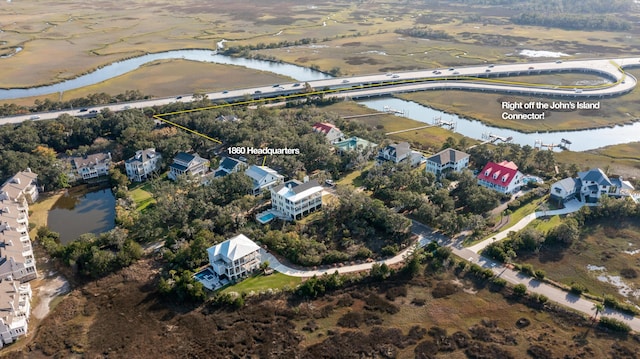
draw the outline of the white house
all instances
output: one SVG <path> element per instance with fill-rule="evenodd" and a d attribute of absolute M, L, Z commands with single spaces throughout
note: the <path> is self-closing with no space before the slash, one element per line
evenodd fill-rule
<path fill-rule="evenodd" d="M 316 180 L 312 180 L 305 183 L 295 180 L 290 180 L 271 189 L 272 211 L 278 212 L 279 217 L 284 219 L 291 220 L 299 219 L 322 207 L 322 188 Z"/>
<path fill-rule="evenodd" d="M 269 190 L 273 187 L 279 184 L 284 180 L 284 176 L 281 175 L 276 171 L 266 166 L 251 165 L 245 172 L 246 175 L 251 178 L 253 183 L 252 192 L 253 195 L 257 195 L 265 191 Z"/>
<path fill-rule="evenodd" d="M 344 135 L 339 128 L 332 124 L 328 123 L 318 123 L 313 124 L 312 131 L 323 134 L 329 143 L 333 143 L 337 142 L 342 139 Z"/>
<path fill-rule="evenodd" d="M 212 247 L 207 249 L 209 262 L 212 267 L 214 272 L 221 278 L 227 277 L 230 280 L 237 280 L 247 276 L 252 272 L 259 268 L 261 262 L 260 247 L 244 235 L 240 234 Z"/>
<path fill-rule="evenodd" d="M 108 175 L 112 159 L 110 151 L 105 153 L 97 153 L 80 157 L 71 157 L 69 160 L 72 171 L 68 176 L 73 180 L 80 178 L 86 180 L 103 176 Z"/>
<path fill-rule="evenodd" d="M 598 168 L 583 172 L 579 172 L 577 178 L 566 178 L 554 183 L 551 187 L 550 193 L 551 199 L 560 202 L 564 202 L 573 198 L 592 203 L 597 202 L 603 195 L 608 196 L 620 197 L 627 195 L 629 191 L 633 191 L 634 187 L 628 182 L 619 177 L 609 178 L 601 169 Z"/>
<path fill-rule="evenodd" d="M 16 201 L 21 197 L 25 198 L 28 203 L 33 203 L 38 199 L 39 193 L 37 185 L 37 174 L 33 173 L 29 167 L 27 170 L 19 172 L 4 183 L 0 189 L 0 193 L 3 193 L 6 198 Z"/>
<path fill-rule="evenodd" d="M 409 143 L 405 142 L 401 142 L 397 144 L 391 144 L 379 150 L 378 154 L 377 163 L 380 164 L 386 161 L 395 163 L 396 164 L 403 162 L 408 163 L 412 166 L 418 166 L 422 160 L 423 156 L 420 152 L 411 150 Z"/>
<path fill-rule="evenodd" d="M 0 348 L 15 341 L 19 338 L 26 335 L 28 328 L 28 323 L 30 315 L 30 302 L 32 298 L 32 292 L 29 283 L 21 284 L 15 280 L 2 280 L 0 283 Z"/>
<path fill-rule="evenodd" d="M 150 175 L 159 169 L 162 157 L 154 148 L 148 148 L 143 150 L 138 150 L 134 156 L 125 161 L 125 167 L 128 178 L 134 182 L 141 182 L 149 178 Z"/>
<path fill-rule="evenodd" d="M 179 152 L 174 158 L 169 170 L 168 178 L 175 181 L 180 176 L 186 174 L 192 174 L 190 175 L 201 177 L 205 175 L 208 169 L 209 161 L 201 157 L 197 154 L 190 154 L 183 152 Z"/>
<path fill-rule="evenodd" d="M 522 180 L 523 174 L 518 169 L 517 165 L 515 163 L 508 161 L 503 161 L 499 163 L 489 162 L 485 166 L 477 176 L 478 184 L 504 194 L 511 194 L 517 192 L 523 184 Z"/>
<path fill-rule="evenodd" d="M 469 154 L 451 148 L 447 148 L 426 159 L 426 172 L 435 174 L 437 176 L 448 170 L 459 172 L 468 166 L 469 160 Z"/>

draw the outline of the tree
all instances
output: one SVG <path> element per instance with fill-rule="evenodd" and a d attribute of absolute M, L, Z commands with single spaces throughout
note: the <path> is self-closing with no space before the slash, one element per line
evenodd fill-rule
<path fill-rule="evenodd" d="M 513 293 L 518 296 L 523 296 L 525 295 L 527 291 L 527 287 L 523 284 L 522 283 L 515 285 L 513 289 Z"/>
<path fill-rule="evenodd" d="M 604 308 L 604 305 L 601 303 L 594 303 L 592 310 L 595 310 L 595 315 L 594 313 L 593 321 L 596 321 L 597 317 L 599 313 L 603 312 Z"/>

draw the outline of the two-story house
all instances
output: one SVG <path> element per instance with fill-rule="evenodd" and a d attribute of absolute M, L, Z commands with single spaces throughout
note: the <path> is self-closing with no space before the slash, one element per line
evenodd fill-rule
<path fill-rule="evenodd" d="M 86 180 L 108 175 L 112 162 L 111 152 L 107 152 L 105 153 L 98 153 L 77 157 L 70 157 L 69 160 L 72 170 L 69 174 L 70 179 L 73 180 L 81 179 Z"/>
<path fill-rule="evenodd" d="M 232 173 L 236 173 L 241 171 L 247 168 L 247 164 L 245 162 L 229 157 L 223 157 L 222 161 L 220 161 L 218 168 L 214 172 L 214 177 L 222 177 Z"/>
<path fill-rule="evenodd" d="M 125 167 L 128 178 L 133 182 L 141 182 L 147 179 L 155 172 L 159 169 L 161 163 L 162 157 L 154 148 L 149 148 L 142 150 L 138 150 L 134 156 L 125 161 Z"/>
<path fill-rule="evenodd" d="M 477 176 L 478 184 L 504 194 L 511 194 L 517 192 L 523 184 L 522 180 L 523 174 L 518 169 L 517 165 L 510 161 L 503 161 L 499 163 L 488 162 Z"/>
<path fill-rule="evenodd" d="M 401 142 L 396 144 L 391 144 L 379 150 L 377 159 L 377 163 L 381 164 L 386 161 L 387 162 L 391 162 L 397 164 L 402 162 L 404 163 L 408 163 L 412 166 L 416 166 L 419 165 L 423 157 L 421 153 L 417 151 L 411 150 L 409 143 L 405 142 Z"/>
<path fill-rule="evenodd" d="M 595 203 L 603 196 L 608 196 L 619 197 L 627 195 L 635 189 L 630 182 L 626 181 L 619 177 L 608 177 L 601 169 L 598 168 L 587 171 L 579 172 L 577 178 L 565 178 L 551 185 L 550 194 L 551 199 L 560 202 L 565 202 L 573 198 L 590 203 Z"/>
<path fill-rule="evenodd" d="M 189 174 L 198 177 L 204 176 L 208 170 L 209 161 L 201 157 L 197 154 L 190 154 L 183 152 L 179 152 L 174 158 L 169 171 L 168 178 L 175 181 L 179 176 Z"/>
<path fill-rule="evenodd" d="M 460 172 L 463 169 L 468 167 L 469 161 L 469 154 L 450 148 L 448 148 L 439 152 L 432 156 L 427 158 L 426 163 L 426 172 L 435 174 L 436 176 L 440 176 L 443 172 L 448 171 Z"/>
<path fill-rule="evenodd" d="M 252 187 L 252 194 L 257 195 L 261 193 L 269 190 L 275 186 L 279 184 L 284 180 L 284 176 L 281 175 L 276 171 L 266 166 L 251 165 L 245 172 L 245 176 L 246 175 L 251 178 L 253 186 Z"/>
<path fill-rule="evenodd" d="M 271 189 L 272 211 L 278 212 L 278 217 L 288 220 L 294 220 L 299 219 L 322 207 L 322 188 L 316 180 L 312 180 L 305 183 L 295 180 L 290 180 Z"/>
<path fill-rule="evenodd" d="M 31 280 L 37 277 L 36 263 L 28 231 L 29 225 L 28 214 L 20 209 L 27 203 L 19 203 L 8 200 L 0 200 L 0 279 L 11 279 L 23 282 Z"/>
<path fill-rule="evenodd" d="M 221 243 L 207 249 L 208 256 L 210 265 L 219 278 L 227 278 L 230 280 L 237 280 L 245 277 L 260 267 L 261 260 L 260 247 L 243 234 L 240 234 Z"/>
<path fill-rule="evenodd" d="M 317 133 L 323 134 L 329 143 L 333 143 L 337 142 L 342 139 L 344 135 L 339 128 L 334 125 L 330 123 L 318 123 L 313 124 L 312 130 Z"/>

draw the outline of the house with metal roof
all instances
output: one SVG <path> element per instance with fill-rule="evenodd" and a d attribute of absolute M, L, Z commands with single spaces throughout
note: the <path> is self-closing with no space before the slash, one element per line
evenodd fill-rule
<path fill-rule="evenodd" d="M 276 212 L 279 218 L 290 220 L 300 219 L 305 216 L 321 208 L 322 206 L 322 188 L 316 180 L 312 180 L 304 183 L 296 180 L 291 180 L 271 189 L 272 212 Z"/>
<path fill-rule="evenodd" d="M 179 152 L 174 158 L 169 171 L 168 178 L 175 181 L 179 176 L 189 174 L 198 177 L 202 177 L 208 172 L 209 160 L 203 158 L 197 154 L 191 154 L 183 152 Z"/>
<path fill-rule="evenodd" d="M 435 174 L 437 177 L 446 171 L 451 171 L 458 172 L 465 168 L 467 168 L 469 163 L 469 154 L 450 148 L 441 151 L 432 156 L 427 158 L 426 163 L 426 172 Z"/>
<path fill-rule="evenodd" d="M 484 167 L 477 176 L 478 184 L 504 194 L 512 194 L 518 191 L 523 184 L 523 174 L 518 169 L 517 165 L 510 161 L 503 161 L 499 163 L 489 161 Z"/>
<path fill-rule="evenodd" d="M 221 160 L 219 166 L 214 172 L 214 177 L 223 177 L 227 175 L 232 173 L 236 173 L 247 168 L 247 164 L 245 162 L 229 157 L 223 157 L 222 162 Z"/>
<path fill-rule="evenodd" d="M 209 262 L 215 274 L 222 279 L 236 280 L 246 277 L 251 273 L 259 268 L 261 261 L 260 247 L 254 242 L 242 234 L 240 234 L 221 243 L 207 249 Z"/>
<path fill-rule="evenodd" d="M 149 178 L 153 173 L 159 169 L 161 163 L 162 157 L 154 148 L 149 148 L 142 150 L 138 150 L 134 156 L 125 161 L 125 167 L 128 178 L 133 182 L 141 182 Z"/>
<path fill-rule="evenodd" d="M 69 162 L 72 170 L 69 174 L 69 176 L 72 181 L 81 178 L 87 180 L 108 175 L 112 162 L 112 157 L 110 152 L 103 152 L 81 156 L 70 157 Z"/>
<path fill-rule="evenodd" d="M 252 187 L 252 194 L 257 195 L 261 193 L 269 190 L 275 186 L 279 184 L 284 180 L 284 176 L 281 175 L 276 171 L 266 166 L 251 165 L 245 172 L 245 176 L 246 175 L 251 178 L 253 186 Z"/>

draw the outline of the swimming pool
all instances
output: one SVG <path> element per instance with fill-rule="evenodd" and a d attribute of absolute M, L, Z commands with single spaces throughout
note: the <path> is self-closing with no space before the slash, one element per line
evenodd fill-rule
<path fill-rule="evenodd" d="M 257 219 L 258 221 L 263 224 L 269 222 L 275 218 L 275 215 L 272 213 L 267 213 L 257 217 Z"/>

